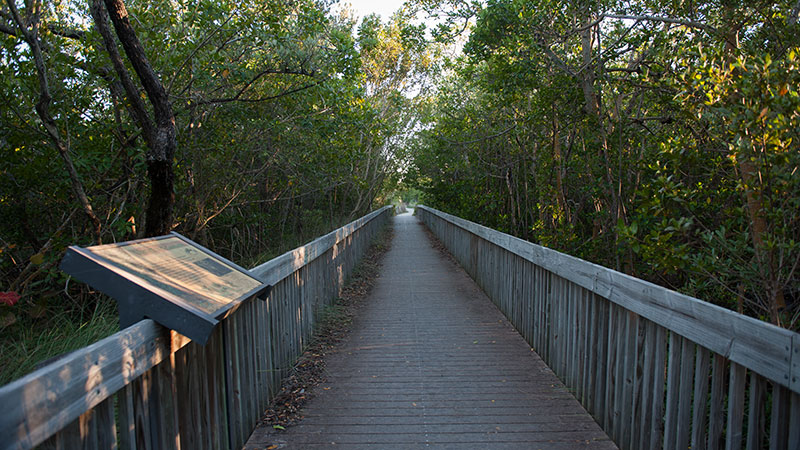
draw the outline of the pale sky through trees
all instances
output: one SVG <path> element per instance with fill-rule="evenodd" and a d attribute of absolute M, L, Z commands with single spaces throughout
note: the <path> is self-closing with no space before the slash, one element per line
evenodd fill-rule
<path fill-rule="evenodd" d="M 381 16 L 382 20 L 387 20 L 391 15 L 394 12 L 402 6 L 404 1 L 402 0 L 344 0 L 338 4 L 343 5 L 347 3 L 351 4 L 354 11 L 359 18 L 362 18 L 371 13 L 375 13 Z"/>

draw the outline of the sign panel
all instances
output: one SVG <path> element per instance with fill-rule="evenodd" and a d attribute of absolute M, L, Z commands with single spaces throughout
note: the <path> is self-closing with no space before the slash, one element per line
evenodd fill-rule
<path fill-rule="evenodd" d="M 262 285 L 260 281 L 224 263 L 176 236 L 171 236 L 166 238 L 136 243 L 114 244 L 87 248 L 94 254 L 102 257 L 110 262 L 115 269 L 134 276 L 152 286 L 172 295 L 174 301 L 188 305 L 212 316 L 231 302 L 236 300 Z"/>
<path fill-rule="evenodd" d="M 267 293 L 269 287 L 242 268 L 184 237 L 174 233 L 168 236 L 84 248 L 70 247 L 61 265 L 61 269 L 116 299 L 119 305 L 121 327 L 128 326 L 146 316 L 195 340 L 204 342 L 219 319 L 244 300 Z"/>

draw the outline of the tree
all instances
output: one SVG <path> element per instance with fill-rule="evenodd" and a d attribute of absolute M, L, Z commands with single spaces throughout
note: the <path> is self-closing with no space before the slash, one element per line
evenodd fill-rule
<path fill-rule="evenodd" d="M 494 0 L 479 10 L 463 57 L 453 60 L 448 77 L 438 83 L 422 132 L 418 134 L 411 173 L 425 193 L 427 203 L 511 233 L 789 327 L 799 326 L 796 198 L 796 153 L 788 150 L 797 140 L 798 116 L 793 92 L 798 9 L 794 1 L 721 2 L 611 1 L 585 2 Z"/>
<path fill-rule="evenodd" d="M 29 48 L 33 59 L 38 80 L 39 92 L 39 97 L 34 108 L 51 142 L 63 160 L 69 176 L 74 194 L 81 206 L 86 216 L 93 225 L 93 231 L 96 242 L 101 243 L 101 223 L 94 210 L 86 194 L 81 180 L 70 155 L 69 139 L 64 140 L 51 111 L 52 94 L 51 96 L 49 74 L 39 35 L 41 24 L 41 5 L 37 2 L 33 2 L 24 18 L 18 9 L 14 0 L 7 0 L 6 4 L 12 21 L 16 25 L 18 32 L 13 28 L 8 26 L 2 27 L 2 31 L 12 36 L 22 38 Z"/>

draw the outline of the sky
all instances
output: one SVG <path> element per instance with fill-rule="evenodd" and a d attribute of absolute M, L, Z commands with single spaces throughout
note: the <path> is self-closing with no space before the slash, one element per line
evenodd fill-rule
<path fill-rule="evenodd" d="M 384 21 L 388 19 L 392 13 L 401 7 L 405 0 L 343 0 L 339 3 L 350 3 L 356 15 L 361 18 L 371 13 L 379 14 Z"/>

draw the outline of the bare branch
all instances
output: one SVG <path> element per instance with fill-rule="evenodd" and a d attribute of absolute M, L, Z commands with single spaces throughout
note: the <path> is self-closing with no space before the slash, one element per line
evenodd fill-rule
<path fill-rule="evenodd" d="M 154 126 L 148 115 L 144 104 L 139 94 L 139 90 L 135 85 L 132 80 L 118 50 L 116 42 L 111 34 L 105 8 L 101 0 L 92 0 L 90 10 L 92 16 L 96 27 L 103 40 L 107 52 L 111 60 L 112 64 L 129 101 L 130 106 L 129 110 L 133 118 L 142 130 L 142 135 L 148 144 L 154 140 Z"/>
<path fill-rule="evenodd" d="M 17 37 L 17 35 L 16 31 L 12 28 L 2 23 L 0 23 L 0 32 L 12 36 Z"/>
<path fill-rule="evenodd" d="M 794 7 L 792 9 L 789 15 L 788 24 L 790 26 L 794 26 L 798 21 L 798 16 L 800 16 L 800 0 L 798 0 Z"/>
<path fill-rule="evenodd" d="M 63 140 L 49 109 L 52 98 L 50 93 L 47 68 L 38 36 L 39 24 L 37 11 L 33 11 L 30 26 L 23 21 L 18 11 L 14 0 L 6 0 L 13 18 L 17 25 L 21 36 L 31 48 L 39 84 L 39 99 L 35 105 L 35 109 L 49 137 L 51 142 L 62 158 L 68 172 L 73 191 L 85 214 L 93 225 L 93 230 L 97 243 L 101 243 L 101 222 L 95 213 L 83 187 L 82 183 L 69 153 L 69 144 Z"/>
<path fill-rule="evenodd" d="M 710 33 L 719 35 L 720 33 L 716 28 L 700 22 L 682 19 L 666 17 L 646 15 L 627 15 L 611 14 L 605 13 L 600 16 L 604 17 L 617 19 L 642 21 L 659 22 L 678 24 L 692 28 L 701 29 Z"/>
<path fill-rule="evenodd" d="M 303 69 L 297 70 L 291 70 L 287 68 L 285 69 L 266 69 L 257 74 L 248 82 L 231 98 L 227 101 L 233 101 L 240 100 L 241 96 L 259 79 L 269 74 L 286 74 L 301 75 L 313 78 L 315 73 L 311 72 L 308 72 Z M 219 101 L 213 101 L 211 102 L 219 103 Z M 249 101 L 244 99 L 241 101 Z"/>
<path fill-rule="evenodd" d="M 208 100 L 204 100 L 197 102 L 198 105 L 224 103 L 237 102 L 235 101 L 253 103 L 273 100 L 314 87 L 321 84 L 324 80 L 319 80 L 321 81 L 300 86 L 280 93 L 272 96 L 253 98 L 241 98 L 242 89 L 235 97 L 221 98 L 217 98 Z"/>
<path fill-rule="evenodd" d="M 154 111 L 156 125 L 159 129 L 174 121 L 174 117 L 167 94 L 157 75 L 146 57 L 145 52 L 129 20 L 129 15 L 123 0 L 105 0 L 106 8 L 126 55 L 146 92 Z"/>
<path fill-rule="evenodd" d="M 78 40 L 82 40 L 85 36 L 85 32 L 82 30 L 68 28 L 60 26 L 55 26 L 46 28 L 53 34 L 61 37 Z"/>
<path fill-rule="evenodd" d="M 172 78 L 169 83 L 167 87 L 167 92 L 172 92 L 172 87 L 178 75 L 188 63 L 190 61 L 194 58 L 194 56 L 200 49 L 206 45 L 211 38 L 215 35 L 235 16 L 232 12 L 220 25 L 206 36 L 197 46 L 184 60 L 178 68 L 179 69 L 175 70 Z"/>

